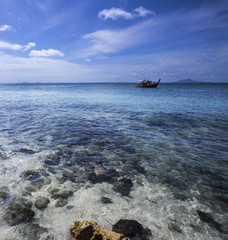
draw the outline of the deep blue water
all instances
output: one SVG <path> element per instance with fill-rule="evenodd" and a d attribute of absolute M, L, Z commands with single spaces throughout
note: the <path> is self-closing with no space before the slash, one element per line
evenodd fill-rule
<path fill-rule="evenodd" d="M 20 153 L 23 159 L 23 149 L 28 149 L 34 151 L 32 161 L 42 162 L 44 153 L 48 152 L 60 154 L 62 166 L 53 170 L 50 176 L 54 177 L 63 169 L 69 169 L 73 166 L 69 162 L 82 167 L 80 174 L 80 181 L 86 181 L 86 172 L 91 170 L 96 163 L 117 170 L 122 176 L 134 179 L 136 175 L 143 176 L 151 185 L 158 184 L 169 189 L 175 199 L 181 202 L 196 201 L 214 216 L 222 216 L 223 222 L 227 220 L 228 180 L 228 84 L 161 84 L 155 89 L 145 89 L 137 88 L 132 84 L 17 84 L 13 85 L 0 85 L 0 158 L 6 169 L 8 159 Z M 5 186 L 4 178 L 12 178 L 12 171 L 6 171 L 1 173 L 2 186 Z M 73 151 L 78 147 L 83 147 L 83 153 Z M 217 240 L 225 234 L 218 233 Z M 17 194 L 11 186 L 13 194 Z"/>

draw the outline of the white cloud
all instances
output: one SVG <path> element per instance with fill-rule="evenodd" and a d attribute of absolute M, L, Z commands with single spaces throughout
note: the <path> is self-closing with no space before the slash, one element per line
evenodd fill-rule
<path fill-rule="evenodd" d="M 30 49 L 31 48 L 35 47 L 37 45 L 35 43 L 31 42 L 30 41 L 27 45 L 23 46 L 23 51 L 26 51 Z"/>
<path fill-rule="evenodd" d="M 200 39 L 202 43 L 207 42 L 207 38 L 212 34 L 212 37 L 218 29 L 226 29 L 228 25 L 226 16 L 223 10 L 226 7 L 216 6 L 218 7 L 210 6 L 202 6 L 201 8 L 190 10 L 192 11 L 177 11 L 171 14 L 160 15 L 143 22 L 131 26 L 131 27 L 113 30 L 108 29 L 100 30 L 87 34 L 83 35 L 82 38 L 88 40 L 86 47 L 78 52 L 79 58 L 84 58 L 98 56 L 105 54 L 118 52 L 127 49 L 140 46 L 147 43 L 151 44 L 170 40 L 175 43 L 175 39 L 180 42 L 184 39 L 186 39 L 188 34 L 195 33 L 195 39 Z M 141 7 L 136 10 L 137 14 L 142 15 L 147 14 L 144 8 Z M 202 30 L 209 30 L 206 35 L 201 33 Z"/>
<path fill-rule="evenodd" d="M 119 8 L 113 8 L 109 9 L 105 9 L 99 12 L 98 16 L 101 18 L 104 18 L 105 20 L 109 18 L 113 19 L 114 20 L 120 18 L 131 19 L 133 18 L 132 14 L 123 10 Z"/>
<path fill-rule="evenodd" d="M 31 42 L 26 45 L 14 44 L 8 42 L 2 41 L 0 41 L 0 49 L 11 50 L 20 51 L 18 50 L 25 51 L 26 51 L 31 48 L 35 46 L 36 44 Z"/>
<path fill-rule="evenodd" d="M 21 50 L 22 49 L 22 45 L 9 43 L 10 42 L 0 41 L 0 49 L 4 49 L 15 50 Z"/>
<path fill-rule="evenodd" d="M 99 12 L 98 17 L 102 18 L 106 20 L 109 18 L 113 20 L 115 20 L 119 18 L 130 19 L 132 19 L 138 17 L 145 17 L 152 14 L 153 15 L 155 14 L 154 11 L 148 10 L 141 6 L 141 7 L 134 9 L 132 13 L 119 8 L 117 8 L 105 9 Z"/>
<path fill-rule="evenodd" d="M 57 50 L 51 49 L 47 49 L 49 50 L 42 49 L 44 50 L 32 50 L 29 55 L 29 56 L 34 57 L 63 57 L 64 55 L 63 53 Z"/>
<path fill-rule="evenodd" d="M 148 15 L 155 15 L 155 11 L 153 11 L 146 9 L 145 8 L 141 6 L 141 7 L 134 9 L 134 14 L 135 12 L 134 16 L 139 17 L 146 17 Z"/>
<path fill-rule="evenodd" d="M 121 50 L 130 48 L 151 41 L 151 36 L 150 38 L 151 33 L 150 31 L 152 26 L 157 23 L 149 19 L 149 21 L 144 22 L 125 29 L 117 30 L 99 30 L 95 32 L 88 34 L 82 36 L 82 38 L 88 40 L 90 44 L 90 46 L 80 52 L 79 56 L 83 58 L 89 57 L 97 55 L 117 52 Z"/>
<path fill-rule="evenodd" d="M 0 27 L 0 31 L 7 31 L 8 29 L 8 31 L 12 30 L 12 26 L 8 25 L 1 25 Z"/>

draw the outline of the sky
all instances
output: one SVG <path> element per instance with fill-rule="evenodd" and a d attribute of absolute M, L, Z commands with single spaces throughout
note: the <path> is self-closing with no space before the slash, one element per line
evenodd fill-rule
<path fill-rule="evenodd" d="M 40 0 L 0 0 L 0 83 L 39 82 L 60 82 L 64 83 L 89 82 L 133 82 L 144 79 L 155 80 L 161 78 L 163 82 L 170 82 L 189 78 L 200 81 L 209 82 L 228 82 L 228 0 L 158 0 Z"/>

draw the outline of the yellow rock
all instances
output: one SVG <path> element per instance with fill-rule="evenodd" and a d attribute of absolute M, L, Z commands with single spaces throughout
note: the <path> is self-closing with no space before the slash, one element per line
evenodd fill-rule
<path fill-rule="evenodd" d="M 72 236 L 70 239 L 71 240 L 130 240 L 130 238 L 124 237 L 124 235 L 111 231 L 105 228 L 98 225 L 97 224 L 96 222 L 91 221 L 87 221 L 79 222 L 81 221 L 76 221 L 74 225 L 70 228 Z"/>

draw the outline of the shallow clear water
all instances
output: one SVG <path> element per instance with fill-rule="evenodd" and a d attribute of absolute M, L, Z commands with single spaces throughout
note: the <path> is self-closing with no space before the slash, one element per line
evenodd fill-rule
<path fill-rule="evenodd" d="M 0 239 L 31 239 L 30 235 L 22 234 L 23 225 L 30 226 L 37 224 L 47 230 L 40 234 L 40 239 L 47 239 L 48 235 L 55 239 L 68 239 L 70 226 L 77 220 L 93 220 L 110 229 L 120 218 L 135 219 L 151 230 L 154 239 L 227 239 L 228 206 L 227 202 L 228 194 L 228 84 L 161 84 L 155 89 L 144 89 L 136 88 L 131 84 L 20 84 L 16 85 L 0 85 L 0 187 L 7 186 L 9 191 L 8 197 L 0 202 L 0 215 L 3 216 L 7 210 L 8 204 L 22 197 L 33 202 L 32 210 L 36 213 L 32 223 L 24 223 L 17 226 L 9 226 L 2 217 L 0 221 Z M 94 183 L 89 180 L 88 175 L 94 172 L 95 164 L 120 173 L 118 178 L 127 177 L 133 181 L 133 188 L 128 196 L 122 196 L 112 188 L 116 180 Z M 57 200 L 51 197 L 50 191 L 54 188 L 71 190 L 74 194 L 67 198 L 67 204 L 61 208 L 55 206 Z M 22 176 L 28 169 L 40 173 L 39 179 L 46 181 L 42 186 L 32 191 L 28 191 L 37 179 L 27 179 Z M 210 213 L 223 230 L 219 232 L 213 224 L 208 224 L 200 219 L 196 210 Z M 46 209 L 40 210 L 33 205 L 38 196 L 45 196 L 51 200 Z M 59 162 L 55 165 L 47 165 L 51 153 L 58 156 Z M 181 229 L 183 233 L 167 228 L 169 224 L 175 222 Z M 103 204 L 100 199 L 103 195 L 113 200 L 113 204 Z M 71 177 L 64 176 L 64 171 L 71 172 Z"/>

